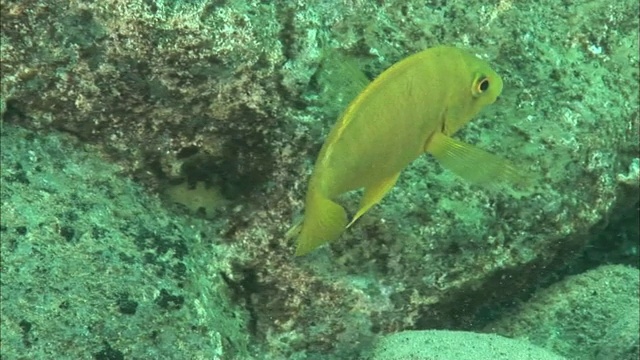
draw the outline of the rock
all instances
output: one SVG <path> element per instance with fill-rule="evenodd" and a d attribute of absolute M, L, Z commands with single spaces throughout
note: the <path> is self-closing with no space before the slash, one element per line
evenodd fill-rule
<path fill-rule="evenodd" d="M 638 341 L 640 312 L 638 300 L 639 294 L 639 271 L 635 268 L 618 265 L 607 265 L 566 279 L 538 292 L 535 296 L 516 311 L 487 326 L 484 330 L 511 337 L 527 338 L 530 342 L 571 358 L 586 360 L 635 360 L 639 358 Z"/>
<path fill-rule="evenodd" d="M 405 331 L 385 336 L 376 346 L 373 354 L 370 360 L 561 360 L 565 358 L 550 352 L 544 349 L 521 340 L 515 340 L 492 334 L 485 334 L 461 331 L 432 330 L 424 331 Z"/>

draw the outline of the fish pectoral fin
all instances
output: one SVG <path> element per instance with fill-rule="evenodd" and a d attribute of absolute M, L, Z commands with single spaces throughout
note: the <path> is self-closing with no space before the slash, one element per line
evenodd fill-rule
<path fill-rule="evenodd" d="M 369 209 L 382 200 L 382 199 L 386 194 L 395 184 L 400 174 L 400 172 L 390 177 L 385 179 L 377 184 L 367 187 L 366 187 L 362 198 L 360 202 L 359 209 L 351 221 L 346 227 L 348 228 L 360 217 L 366 213 Z"/>
<path fill-rule="evenodd" d="M 510 162 L 474 146 L 452 138 L 441 133 L 436 133 L 432 137 L 425 149 L 428 153 L 432 154 L 443 166 L 456 174 L 469 181 L 482 184 L 490 184 L 498 182 L 507 182 L 520 185 L 527 185 L 529 181 L 528 177 L 523 174 L 514 166 Z"/>

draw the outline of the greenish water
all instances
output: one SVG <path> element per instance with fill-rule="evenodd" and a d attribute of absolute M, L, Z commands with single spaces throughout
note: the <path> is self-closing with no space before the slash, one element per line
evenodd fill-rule
<path fill-rule="evenodd" d="M 141 1 L 77 2 L 0 0 L 0 201 L 0 311 L 0 355 L 2 359 L 368 359 L 552 359 L 638 359 L 639 206 L 638 3 L 631 1 L 500 2 L 426 1 Z M 297 258 L 292 224 L 319 221 L 312 234 L 325 234 L 322 212 L 305 211 L 307 187 L 323 145 L 336 156 L 319 182 L 323 189 L 339 188 L 339 180 L 351 176 L 357 184 L 367 184 L 412 143 L 423 138 L 426 151 L 402 170 L 394 187 L 337 239 Z M 441 45 L 457 47 L 486 63 L 504 83 L 499 98 L 468 118 L 462 114 L 483 97 L 487 72 L 459 65 L 453 56 L 424 60 L 410 76 L 384 71 L 411 55 Z M 358 212 L 362 190 L 331 196 L 351 217 Z M 435 147 L 433 131 L 452 136 L 448 147 Z M 329 137 L 335 123 L 343 135 Z"/>

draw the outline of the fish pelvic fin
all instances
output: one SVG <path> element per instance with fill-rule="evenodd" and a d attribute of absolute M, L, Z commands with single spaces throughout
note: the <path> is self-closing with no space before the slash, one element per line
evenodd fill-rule
<path fill-rule="evenodd" d="M 300 256 L 307 254 L 320 246 L 324 244 L 338 239 L 346 227 L 347 221 L 347 214 L 343 207 L 330 199 L 322 195 L 316 191 L 312 192 L 307 200 L 304 219 L 302 222 L 299 234 L 297 240 L 297 245 L 295 255 Z"/>

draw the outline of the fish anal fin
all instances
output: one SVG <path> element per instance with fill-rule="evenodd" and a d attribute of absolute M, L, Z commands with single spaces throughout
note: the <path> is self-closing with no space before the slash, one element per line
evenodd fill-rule
<path fill-rule="evenodd" d="M 285 240 L 290 240 L 296 238 L 300 233 L 302 228 L 303 220 L 304 222 L 304 217 L 299 217 L 287 231 L 284 236 Z"/>
<path fill-rule="evenodd" d="M 396 183 L 400 173 L 397 173 L 385 179 L 374 185 L 369 186 L 365 188 L 363 196 L 360 202 L 359 209 L 351 221 L 347 226 L 347 228 L 351 226 L 357 219 L 363 215 L 372 207 L 382 200 L 386 194 Z"/>

